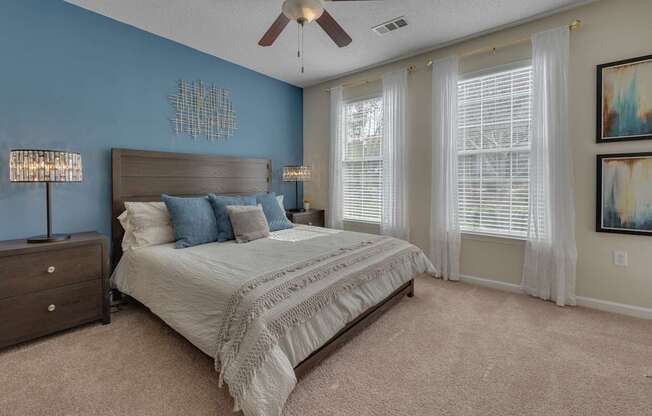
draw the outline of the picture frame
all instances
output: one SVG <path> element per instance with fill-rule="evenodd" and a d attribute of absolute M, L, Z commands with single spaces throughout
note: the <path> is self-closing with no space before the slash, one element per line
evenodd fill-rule
<path fill-rule="evenodd" d="M 597 177 L 596 186 L 596 231 L 601 232 L 640 235 L 652 235 L 652 152 L 637 153 L 601 154 L 596 156 Z"/>
<path fill-rule="evenodd" d="M 597 65 L 596 126 L 596 143 L 604 143 L 641 140 L 652 140 L 652 54 L 635 58 Z"/>

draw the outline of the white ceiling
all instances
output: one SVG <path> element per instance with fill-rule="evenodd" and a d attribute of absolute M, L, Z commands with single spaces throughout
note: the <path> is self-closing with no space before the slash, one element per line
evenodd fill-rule
<path fill-rule="evenodd" d="M 68 0 L 68 2 L 270 76 L 298 86 L 309 86 L 331 78 L 379 63 L 410 55 L 441 44 L 587 2 L 586 0 L 391 0 L 326 3 L 326 8 L 352 37 L 353 41 L 348 47 L 338 48 L 315 22 L 305 27 L 305 74 L 300 74 L 296 56 L 297 44 L 297 24 L 290 23 L 272 47 L 258 47 L 257 42 L 279 14 L 282 0 Z M 406 17 L 409 26 L 381 37 L 370 30 L 373 26 L 402 15 Z"/>

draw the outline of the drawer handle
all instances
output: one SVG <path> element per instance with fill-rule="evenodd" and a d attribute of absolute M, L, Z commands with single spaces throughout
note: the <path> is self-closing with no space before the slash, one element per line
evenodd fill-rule
<path fill-rule="evenodd" d="M 50 304 L 47 309 L 48 309 L 49 312 L 51 312 L 55 311 L 56 307 L 54 304 Z"/>
<path fill-rule="evenodd" d="M 53 266 L 49 266 L 47 270 L 47 271 L 49 274 L 53 274 L 56 270 L 57 269 Z"/>

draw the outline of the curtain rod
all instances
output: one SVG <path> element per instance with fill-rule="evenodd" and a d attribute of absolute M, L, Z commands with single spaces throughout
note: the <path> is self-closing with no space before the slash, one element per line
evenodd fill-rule
<path fill-rule="evenodd" d="M 495 53 L 499 49 L 503 49 L 507 47 L 513 46 L 531 41 L 531 37 L 525 37 L 527 38 L 522 38 L 509 42 L 498 45 L 499 46 L 481 48 L 464 53 L 458 56 L 462 57 L 466 57 L 482 53 L 489 52 Z M 573 31 L 578 29 L 582 23 L 580 19 L 574 19 L 568 26 L 569 31 Z M 426 64 L 427 67 L 431 67 L 434 60 L 430 59 Z M 413 70 L 416 70 L 416 66 L 412 65 Z"/>
<path fill-rule="evenodd" d="M 490 52 L 495 53 L 498 49 L 502 49 L 508 47 L 531 41 L 531 37 L 522 38 L 509 42 L 501 44 L 497 46 L 480 48 L 466 53 L 460 54 L 459 57 L 466 57 L 486 52 Z M 381 80 L 383 76 L 379 75 L 378 76 L 358 81 L 341 84 L 342 87 L 348 87 L 361 86 Z M 580 19 L 574 19 L 569 25 L 568 27 L 571 32 L 580 28 L 582 23 Z M 413 64 L 406 67 L 407 72 L 414 72 L 418 71 L 418 66 Z M 428 68 L 432 66 L 433 60 L 429 59 L 425 66 Z M 332 88 L 326 88 L 324 92 L 330 92 Z"/>

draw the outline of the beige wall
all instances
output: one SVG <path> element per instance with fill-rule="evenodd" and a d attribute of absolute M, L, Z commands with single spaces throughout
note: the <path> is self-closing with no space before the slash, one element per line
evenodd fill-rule
<path fill-rule="evenodd" d="M 576 17 L 583 21 L 582 27 L 571 34 L 570 113 L 576 200 L 576 232 L 579 257 L 577 271 L 577 295 L 586 297 L 652 308 L 652 237 L 598 233 L 594 232 L 595 208 L 595 155 L 601 153 L 652 151 L 652 141 L 629 142 L 597 145 L 595 139 L 595 65 L 652 53 L 652 0 L 603 0 L 585 6 L 483 37 L 305 89 L 304 94 L 304 162 L 314 167 L 314 181 L 305 185 L 305 195 L 312 199 L 314 207 L 327 207 L 328 189 L 329 122 L 329 95 L 325 88 L 343 83 L 375 78 L 387 70 L 414 64 L 419 69 L 409 75 L 409 142 L 410 174 L 409 202 L 411 241 L 424 249 L 428 249 L 431 153 L 431 72 L 424 67 L 428 59 L 469 52 L 481 48 L 508 43 L 546 29 L 568 24 Z M 519 284 L 523 258 L 523 242 L 516 240 L 464 235 L 462 253 L 462 274 Z M 461 62 L 462 71 L 473 71 L 529 57 L 529 44 L 500 49 L 495 55 L 489 53 L 465 58 Z M 629 268 L 617 267 L 612 264 L 612 250 L 626 250 L 629 255 Z M 374 227 L 360 228 L 350 224 L 348 228 L 374 232 Z"/>

